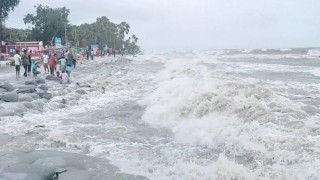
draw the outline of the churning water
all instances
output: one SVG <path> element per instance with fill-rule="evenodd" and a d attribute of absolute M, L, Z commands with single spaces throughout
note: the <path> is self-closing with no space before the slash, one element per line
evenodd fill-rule
<path fill-rule="evenodd" d="M 54 96 L 53 100 L 32 102 L 21 115 L 1 117 L 0 131 L 13 137 L 10 142 L 1 146 L 1 151 L 51 150 L 78 153 L 108 160 L 112 164 L 118 167 L 120 172 L 150 179 L 310 179 L 315 180 L 320 178 L 320 115 L 319 111 L 320 99 L 320 63 L 317 51 L 308 49 L 283 49 L 281 50 L 244 50 L 193 51 L 162 53 L 150 53 L 133 57 L 113 59 L 101 59 L 83 64 L 73 73 L 73 81 L 82 84 L 90 84 L 92 88 L 82 88 L 86 93 L 77 93 L 78 87 L 74 85 L 64 86 L 52 84 L 50 91 Z M 100 88 L 105 87 L 105 94 Z M 61 104 L 63 98 L 67 103 Z"/>

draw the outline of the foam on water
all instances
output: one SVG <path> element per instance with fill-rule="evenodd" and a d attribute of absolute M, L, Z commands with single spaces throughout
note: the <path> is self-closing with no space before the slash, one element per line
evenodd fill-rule
<path fill-rule="evenodd" d="M 232 176 L 248 179 L 255 177 L 281 179 L 298 179 L 317 178 L 320 170 L 316 164 L 320 165 L 319 157 L 315 151 L 318 134 L 313 134 L 314 130 L 320 128 L 317 120 L 320 116 L 315 112 L 310 114 L 310 109 L 316 109 L 317 105 L 302 101 L 307 101 L 307 96 L 314 96 L 311 98 L 319 98 L 319 94 L 311 94 L 315 90 L 319 93 L 319 86 L 305 86 L 308 84 L 290 84 L 280 81 L 274 84 L 268 81 L 251 83 L 221 72 L 224 69 L 209 69 L 197 61 L 175 60 L 171 59 L 166 68 L 157 76 L 158 87 L 154 92 L 141 100 L 140 104 L 146 108 L 142 118 L 146 122 L 155 127 L 163 127 L 171 129 L 174 133 L 177 142 L 185 144 L 204 146 L 209 147 L 220 152 L 218 157 L 223 157 L 226 164 L 232 164 L 238 168 L 222 169 L 224 179 Z M 218 175 L 222 171 L 213 168 L 211 174 Z M 238 69 L 246 71 L 245 67 L 241 64 Z M 304 95 L 299 92 L 300 87 L 304 91 Z M 284 69 L 291 68 L 279 66 Z M 281 68 L 274 71 L 282 71 Z M 290 71 L 300 72 L 292 69 Z M 313 102 L 318 104 L 318 100 Z M 208 62 L 211 60 L 203 60 Z"/>
<path fill-rule="evenodd" d="M 318 179 L 320 172 L 320 149 L 318 145 L 320 132 L 320 128 L 318 108 L 320 103 L 320 88 L 317 83 L 305 81 L 299 82 L 283 77 L 273 80 L 255 77 L 254 72 L 287 72 L 298 76 L 304 73 L 316 74 L 319 67 L 272 63 L 262 62 L 256 65 L 254 59 L 249 59 L 254 63 L 238 60 L 260 56 L 251 52 L 237 52 L 221 50 L 209 51 L 173 52 L 157 54 L 147 54 L 134 57 L 132 61 L 109 59 L 98 60 L 85 64 L 83 68 L 74 72 L 74 79 L 81 84 L 90 84 L 92 88 L 83 88 L 87 94 L 75 93 L 78 87 L 73 84 L 67 87 L 58 85 L 49 91 L 55 96 L 49 101 L 38 100 L 39 108 L 27 109 L 23 116 L 5 117 L 0 122 L 0 131 L 15 136 L 15 141 L 6 145 L 5 150 L 35 149 L 56 150 L 79 153 L 109 160 L 123 172 L 143 176 L 152 179 Z M 291 54 L 294 49 L 284 54 L 261 54 L 261 56 L 270 60 L 279 59 L 290 56 L 295 60 L 309 55 L 305 54 Z M 245 78 L 238 76 L 238 72 L 251 74 Z M 61 105 L 61 99 L 66 99 L 68 103 Z M 105 93 L 101 93 L 101 87 L 105 87 Z M 231 61 L 223 61 L 227 57 Z"/>

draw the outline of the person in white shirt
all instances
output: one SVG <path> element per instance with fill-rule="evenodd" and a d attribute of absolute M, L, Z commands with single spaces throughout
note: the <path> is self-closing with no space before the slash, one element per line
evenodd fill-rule
<path fill-rule="evenodd" d="M 69 84 L 70 82 L 70 80 L 68 74 L 67 75 L 66 71 L 63 71 L 60 75 L 61 78 L 60 83 L 61 84 Z"/>
<path fill-rule="evenodd" d="M 22 62 L 21 57 L 19 54 L 19 50 L 16 50 L 16 55 L 15 53 L 14 58 L 16 73 L 16 79 L 20 79 L 20 67 Z"/>
<path fill-rule="evenodd" d="M 47 53 L 46 52 L 43 56 L 43 62 L 45 73 L 47 73 L 48 72 L 49 74 L 49 66 L 48 68 L 49 57 Z"/>

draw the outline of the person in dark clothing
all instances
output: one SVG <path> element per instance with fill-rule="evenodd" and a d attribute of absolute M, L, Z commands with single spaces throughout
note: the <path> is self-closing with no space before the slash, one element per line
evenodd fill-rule
<path fill-rule="evenodd" d="M 67 64 L 68 64 L 72 65 L 73 63 L 73 54 L 70 48 L 69 51 L 67 54 Z"/>
<path fill-rule="evenodd" d="M 87 60 L 89 60 L 90 52 L 89 48 L 86 52 L 87 58 Z"/>
<path fill-rule="evenodd" d="M 31 57 L 32 52 L 30 49 L 28 56 L 29 63 L 28 68 L 28 76 L 31 76 L 31 68 L 32 64 Z"/>
<path fill-rule="evenodd" d="M 77 60 L 75 59 L 73 59 L 72 62 L 74 68 L 76 68 L 76 66 Z"/>
<path fill-rule="evenodd" d="M 116 53 L 115 49 L 113 49 L 112 51 L 114 58 L 116 54 Z"/>
<path fill-rule="evenodd" d="M 22 64 L 25 70 L 24 75 L 26 78 L 27 76 L 28 68 L 29 64 L 30 66 L 29 61 L 27 53 L 27 50 L 25 49 L 21 50 L 23 51 L 21 55 Z"/>

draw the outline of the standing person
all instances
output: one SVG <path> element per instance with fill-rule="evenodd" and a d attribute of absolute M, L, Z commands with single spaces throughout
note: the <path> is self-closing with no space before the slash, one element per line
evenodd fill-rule
<path fill-rule="evenodd" d="M 45 51 L 45 54 L 43 56 L 43 62 L 45 73 L 47 73 L 48 72 L 49 74 L 48 62 L 49 64 L 49 57 Z"/>
<path fill-rule="evenodd" d="M 60 71 L 63 72 L 66 70 L 67 61 L 64 57 L 63 54 L 59 60 L 60 67 Z"/>
<path fill-rule="evenodd" d="M 68 64 L 72 65 L 73 59 L 73 52 L 72 54 L 71 48 L 70 48 L 67 55 L 67 64 Z"/>
<path fill-rule="evenodd" d="M 24 76 L 27 77 L 27 72 L 29 64 L 29 62 L 27 54 L 27 50 L 25 49 L 21 50 L 23 51 L 21 55 L 22 64 L 24 68 L 25 72 L 24 71 Z"/>
<path fill-rule="evenodd" d="M 115 49 L 113 49 L 112 51 L 113 53 L 114 58 L 116 54 L 116 53 Z"/>
<path fill-rule="evenodd" d="M 88 49 L 86 50 L 87 60 L 89 60 L 90 52 L 90 50 Z"/>
<path fill-rule="evenodd" d="M 53 75 L 54 75 L 54 71 L 55 71 L 57 65 L 56 54 L 55 54 L 52 56 L 51 57 L 49 61 L 50 74 Z"/>
<path fill-rule="evenodd" d="M 31 63 L 32 65 L 31 56 L 32 52 L 30 49 L 28 56 L 29 65 L 28 66 L 28 75 L 30 78 L 31 74 Z"/>
<path fill-rule="evenodd" d="M 91 57 L 91 60 L 93 60 L 94 56 L 94 50 L 92 49 L 90 53 Z"/>
<path fill-rule="evenodd" d="M 21 56 L 19 54 L 19 50 L 16 50 L 16 54 L 14 56 L 15 65 L 16 73 L 16 79 L 20 79 L 20 67 L 22 63 Z"/>
<path fill-rule="evenodd" d="M 73 54 L 73 58 L 72 63 L 74 68 L 76 68 L 77 58 L 77 54 L 74 50 Z"/>

